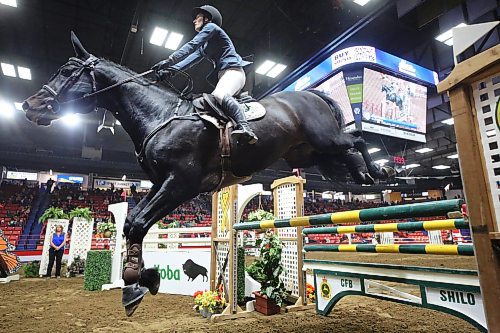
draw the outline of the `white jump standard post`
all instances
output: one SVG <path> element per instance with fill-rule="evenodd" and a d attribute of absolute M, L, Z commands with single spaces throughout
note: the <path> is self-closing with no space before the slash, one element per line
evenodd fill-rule
<path fill-rule="evenodd" d="M 108 205 L 108 209 L 113 215 L 115 220 L 116 228 L 116 238 L 112 257 L 111 284 L 105 284 L 102 286 L 102 290 L 107 290 L 124 287 L 124 282 L 122 278 L 123 256 L 125 249 L 125 240 L 123 236 L 122 237 L 124 225 L 128 211 L 128 203 L 124 202 L 119 203 Z"/>

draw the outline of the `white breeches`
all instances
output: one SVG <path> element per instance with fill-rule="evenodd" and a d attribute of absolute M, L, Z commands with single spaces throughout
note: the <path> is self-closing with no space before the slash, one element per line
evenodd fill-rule
<path fill-rule="evenodd" d="M 220 104 L 226 95 L 233 96 L 241 90 L 245 86 L 246 76 L 244 71 L 240 66 L 235 68 L 229 68 L 225 70 L 219 72 L 219 79 L 215 89 L 212 94 Z"/>

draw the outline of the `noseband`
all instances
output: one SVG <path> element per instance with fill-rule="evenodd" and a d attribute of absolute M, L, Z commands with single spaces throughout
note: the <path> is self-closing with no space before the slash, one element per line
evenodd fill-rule
<path fill-rule="evenodd" d="M 78 58 L 73 57 L 69 59 L 69 63 L 74 62 L 81 66 L 69 76 L 63 83 L 58 91 L 46 84 L 41 88 L 48 92 L 53 98 L 53 103 L 48 105 L 48 109 L 55 114 L 59 110 L 61 105 L 67 104 L 86 99 L 92 95 L 96 92 L 96 83 L 94 71 L 95 66 L 100 60 L 96 57 L 91 55 L 88 59 L 84 61 Z M 79 98 L 67 101 L 60 101 L 60 97 L 61 93 L 71 85 L 78 81 L 80 77 L 87 69 L 92 79 L 92 89 L 91 93 L 86 94 Z"/>
<path fill-rule="evenodd" d="M 75 62 L 79 65 L 79 68 L 70 75 L 63 83 L 58 91 L 46 84 L 41 87 L 53 97 L 53 103 L 48 105 L 47 107 L 51 112 L 56 114 L 62 105 L 78 102 L 90 98 L 128 82 L 132 81 L 137 78 L 147 75 L 153 72 L 153 70 L 149 70 L 140 74 L 135 75 L 97 91 L 96 85 L 95 72 L 95 66 L 99 63 L 99 59 L 91 54 L 88 59 L 84 61 L 74 57 L 70 58 L 68 63 Z M 86 70 L 88 70 L 92 81 L 92 91 L 78 98 L 65 101 L 60 101 L 60 94 L 71 85 L 75 83 Z M 60 72 L 62 68 L 60 68 L 56 74 Z"/>

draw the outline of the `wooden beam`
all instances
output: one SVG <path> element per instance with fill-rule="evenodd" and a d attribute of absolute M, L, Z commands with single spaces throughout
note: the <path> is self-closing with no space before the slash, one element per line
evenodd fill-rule
<path fill-rule="evenodd" d="M 500 44 L 499 44 L 491 48 L 458 64 L 455 67 L 448 77 L 439 83 L 437 86 L 438 94 L 455 88 L 459 84 L 471 77 L 476 76 L 478 72 L 480 72 L 493 65 L 500 62 Z"/>
<path fill-rule="evenodd" d="M 449 94 L 460 159 L 460 165 L 472 233 L 484 306 L 489 332 L 499 332 L 500 324 L 500 312 L 498 308 L 500 301 L 500 255 L 494 251 L 489 232 L 495 231 L 494 207 L 491 200 L 487 173 L 477 121 L 477 114 L 474 107 L 471 88 L 467 85 L 456 86 L 449 81 L 445 86 L 454 87 Z M 459 82 L 475 73 L 469 68 L 467 74 L 455 75 L 455 79 Z M 479 67 L 484 68 L 483 63 L 473 67 L 476 72 Z M 490 60 L 492 55 L 491 51 L 486 51 Z"/>

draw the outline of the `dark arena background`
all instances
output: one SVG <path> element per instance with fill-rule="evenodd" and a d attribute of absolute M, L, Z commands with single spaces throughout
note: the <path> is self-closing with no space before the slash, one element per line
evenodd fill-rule
<path fill-rule="evenodd" d="M 498 144 L 500 136 L 500 37 L 499 0 L 261 0 L 251 1 L 109 0 L 0 0 L 0 319 L 4 332 L 385 332 L 500 332 L 500 162 Z M 224 130 L 227 119 L 216 114 L 201 94 L 215 91 L 207 78 L 223 55 L 216 35 L 223 28 L 238 54 L 247 61 L 245 91 L 262 104 L 243 101 L 250 127 L 260 137 L 255 146 L 238 141 Z M 162 75 L 151 67 L 175 53 L 195 37 L 193 7 L 213 6 L 222 14 L 222 26 L 190 49 L 202 60 L 182 73 L 170 68 Z M 151 103 L 150 93 L 161 96 Z M 178 95 L 192 85 L 190 93 Z"/>

